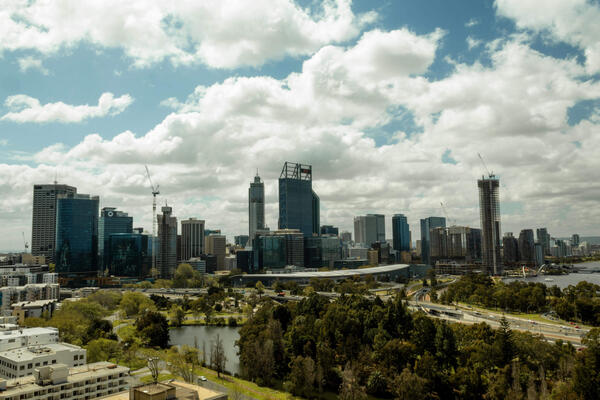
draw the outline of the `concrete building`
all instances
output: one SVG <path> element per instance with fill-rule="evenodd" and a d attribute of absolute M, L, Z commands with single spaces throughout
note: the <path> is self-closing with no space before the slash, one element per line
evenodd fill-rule
<path fill-rule="evenodd" d="M 103 271 L 109 268 L 109 240 L 111 234 L 131 234 L 133 231 L 133 218 L 128 215 L 127 213 L 120 211 L 113 207 L 105 207 L 101 209 L 98 227 L 98 247 L 99 259 L 101 263 Z"/>
<path fill-rule="evenodd" d="M 172 215 L 172 208 L 168 206 L 164 206 L 161 208 L 162 214 L 157 214 L 158 230 L 158 238 L 157 261 L 156 263 L 159 277 L 165 279 L 169 279 L 172 277 L 177 266 L 177 218 Z"/>
<path fill-rule="evenodd" d="M 32 266 L 39 266 L 47 264 L 45 256 L 41 255 L 33 255 L 29 253 L 23 253 L 21 256 L 21 262 L 24 264 Z"/>
<path fill-rule="evenodd" d="M 251 246 L 256 235 L 256 230 L 265 230 L 265 207 L 264 184 L 259 177 L 258 172 L 248 190 L 249 208 L 249 240 Z"/>
<path fill-rule="evenodd" d="M 280 230 L 285 229 L 299 229 L 305 237 L 313 236 L 313 234 L 319 234 L 320 220 L 320 200 L 316 193 L 312 190 L 312 166 L 296 163 L 285 162 L 280 175 L 279 182 L 279 215 L 278 226 Z"/>
<path fill-rule="evenodd" d="M 12 305 L 19 302 L 30 301 L 59 299 L 60 289 L 58 284 L 45 284 L 29 284 L 21 286 L 8 286 L 0 288 L 0 309 L 5 310 L 11 308 Z"/>
<path fill-rule="evenodd" d="M 451 260 L 456 263 L 469 264 L 481 259 L 481 230 L 462 226 L 452 226 L 450 227 L 438 227 L 430 230 L 430 258 L 432 265 L 438 261 L 442 261 L 446 262 Z"/>
<path fill-rule="evenodd" d="M 225 268 L 226 244 L 226 238 L 224 235 L 216 234 L 210 234 L 206 239 L 206 253 L 211 254 L 215 256 L 217 261 L 217 270 L 221 270 Z"/>
<path fill-rule="evenodd" d="M 56 272 L 65 277 L 96 277 L 99 271 L 98 252 L 98 229 L 99 197 L 85 194 L 66 194 L 57 196 L 56 223 Z"/>
<path fill-rule="evenodd" d="M 542 248 L 544 255 L 550 255 L 550 246 L 551 248 L 550 242 L 551 238 L 547 230 L 547 228 L 540 228 L 536 229 L 536 234 L 537 240 L 542 246 Z"/>
<path fill-rule="evenodd" d="M 56 364 L 35 368 L 32 375 L 8 380 L 0 380 L 0 400 L 14 400 L 18 399 L 39 400 L 88 400 L 115 394 L 127 390 L 128 384 L 129 369 L 121 366 L 106 362 L 95 363 L 71 368 L 63 364 Z"/>
<path fill-rule="evenodd" d="M 31 241 L 31 254 L 34 256 L 45 256 L 45 262 L 55 262 L 56 251 L 55 247 L 56 241 L 56 220 L 57 200 L 59 195 L 72 194 L 77 193 L 77 189 L 71 186 L 55 184 L 36 184 L 33 188 L 32 236 Z"/>
<path fill-rule="evenodd" d="M 482 263 L 487 273 L 497 275 L 501 273 L 501 234 L 499 192 L 499 181 L 494 175 L 490 174 L 488 178 L 483 177 L 478 181 L 480 214 L 482 237 Z"/>
<path fill-rule="evenodd" d="M 377 214 L 368 214 L 364 216 L 358 216 L 354 218 L 354 235 L 356 244 L 360 244 L 365 247 L 370 247 L 374 243 L 379 241 L 381 242 L 385 241 L 385 220 L 383 215 Z"/>
<path fill-rule="evenodd" d="M 41 317 L 46 314 L 49 317 L 51 317 L 55 310 L 58 302 L 56 299 L 51 299 L 47 300 L 41 300 L 18 302 L 12 304 L 12 315 L 17 317 L 20 325 L 24 324 L 25 318 L 37 317 L 37 318 Z"/>
<path fill-rule="evenodd" d="M 187 260 L 198 257 L 205 252 L 205 237 L 204 233 L 205 227 L 205 221 L 194 218 L 189 218 L 189 219 L 181 221 L 181 228 L 182 232 L 181 239 L 181 260 Z"/>
<path fill-rule="evenodd" d="M 368 248 L 360 247 L 350 247 L 348 250 L 348 255 L 350 259 L 367 259 Z"/>
<path fill-rule="evenodd" d="M 85 365 L 86 361 L 86 350 L 80 347 L 66 343 L 51 343 L 47 345 L 23 347 L 0 352 L 0 377 L 7 379 L 26 377 L 33 374 L 35 369 L 40 367 L 61 364 L 69 367 L 73 367 Z"/>
<path fill-rule="evenodd" d="M 200 386 L 178 381 L 170 381 L 168 382 L 162 382 L 142 384 L 131 388 L 129 392 L 125 392 L 104 398 L 103 400 L 227 400 L 228 395 Z"/>
<path fill-rule="evenodd" d="M 420 243 L 421 247 L 421 262 L 427 265 L 431 265 L 430 254 L 430 243 L 431 239 L 430 235 L 430 231 L 435 228 L 442 227 L 446 227 L 446 219 L 443 217 L 435 217 L 433 216 L 420 220 L 421 235 L 421 239 Z"/>

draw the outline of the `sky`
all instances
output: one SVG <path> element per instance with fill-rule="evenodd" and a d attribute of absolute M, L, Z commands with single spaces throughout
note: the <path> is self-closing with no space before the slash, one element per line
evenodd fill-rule
<path fill-rule="evenodd" d="M 115 207 L 134 216 L 134 226 L 152 227 L 152 197 L 144 166 L 148 166 L 154 182 L 160 185 L 159 207 L 168 202 L 177 218 L 204 218 L 207 229 L 220 229 L 229 236 L 248 233 L 248 188 L 257 170 L 265 183 L 267 225 L 276 229 L 278 214 L 277 179 L 285 160 L 313 165 L 313 187 L 321 200 L 321 222 L 352 231 L 354 215 L 385 213 L 389 238 L 393 213 L 406 214 L 415 241 L 420 218 L 445 215 L 439 203 L 444 202 L 450 223 L 480 227 L 476 179 L 487 173 L 478 153 L 500 181 L 502 232 L 546 226 L 553 236 L 600 234 L 600 2 L 593 0 L 483 0 L 326 1 L 260 0 L 213 0 L 168 2 L 161 0 L 73 0 L 47 1 L 3 0 L 0 6 L 0 250 L 23 249 L 22 231 L 30 241 L 33 184 L 55 181 L 76 186 L 79 192 L 100 196 L 100 207 Z"/>

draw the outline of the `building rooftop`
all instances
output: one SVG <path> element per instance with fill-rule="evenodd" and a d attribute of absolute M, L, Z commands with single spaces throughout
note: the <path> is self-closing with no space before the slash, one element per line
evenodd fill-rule
<path fill-rule="evenodd" d="M 295 272 L 278 274 L 256 274 L 248 275 L 248 277 L 257 278 L 263 277 L 267 278 L 271 278 L 275 275 L 279 275 L 292 278 L 336 278 L 357 275 L 365 275 L 387 273 L 396 271 L 402 269 L 409 268 L 409 264 L 392 264 L 394 265 L 389 265 L 365 268 L 353 269 L 348 269 L 329 271 L 301 272 Z"/>
<path fill-rule="evenodd" d="M 210 390 L 206 388 L 196 385 L 178 381 L 164 382 L 143 384 L 132 388 L 132 392 L 123 392 L 103 398 L 103 400 L 133 400 L 133 392 L 142 393 L 149 396 L 148 398 L 165 398 L 159 395 L 175 390 L 175 396 L 170 399 L 185 400 L 226 400 L 227 396 L 222 393 Z"/>
<path fill-rule="evenodd" d="M 45 300 L 25 301 L 14 303 L 13 302 L 12 307 L 31 308 L 33 308 L 42 307 L 52 303 L 56 303 L 58 301 L 55 299 L 49 299 Z"/>
<path fill-rule="evenodd" d="M 72 350 L 82 350 L 82 348 L 78 346 L 66 343 L 52 343 L 36 346 L 22 347 L 4 351 L 0 351 L 0 356 L 14 362 L 18 362 L 31 361 L 43 354 L 49 355 L 66 350 L 74 351 Z"/>

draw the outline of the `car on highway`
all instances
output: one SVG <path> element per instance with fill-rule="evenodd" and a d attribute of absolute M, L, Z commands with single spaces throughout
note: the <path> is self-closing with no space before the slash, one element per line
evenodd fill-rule
<path fill-rule="evenodd" d="M 204 376 L 199 376 L 199 380 L 202 381 L 207 381 L 207 378 Z"/>

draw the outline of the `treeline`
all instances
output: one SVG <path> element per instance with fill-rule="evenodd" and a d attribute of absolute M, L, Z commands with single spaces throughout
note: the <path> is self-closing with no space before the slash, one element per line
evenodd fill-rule
<path fill-rule="evenodd" d="M 600 286 L 583 281 L 574 286 L 572 285 L 562 290 L 556 286 L 548 287 L 541 283 L 514 281 L 507 283 L 500 281 L 496 283 L 487 275 L 477 274 L 467 274 L 456 282 L 448 286 L 447 290 L 440 295 L 439 299 L 442 303 L 449 304 L 455 302 L 461 302 L 509 311 L 518 311 L 526 313 L 553 312 L 560 318 L 570 321 L 577 321 L 595 326 L 600 326 Z"/>
<path fill-rule="evenodd" d="M 300 302 L 277 305 L 268 300 L 241 329 L 239 342 L 241 371 L 243 377 L 259 384 L 282 388 L 294 394 L 308 398 L 326 397 L 324 392 L 335 392 L 343 399 L 364 399 L 368 395 L 384 398 L 413 399 L 506 399 L 537 398 L 600 399 L 599 371 L 600 347 L 598 331 L 593 331 L 586 341 L 588 348 L 578 353 L 571 345 L 559 342 L 552 344 L 530 334 L 511 331 L 505 319 L 501 330 L 492 330 L 487 324 L 459 325 L 431 319 L 422 313 L 410 314 L 400 298 L 383 303 L 380 299 L 369 300 L 361 296 L 343 296 L 333 302 L 315 293 Z"/>

